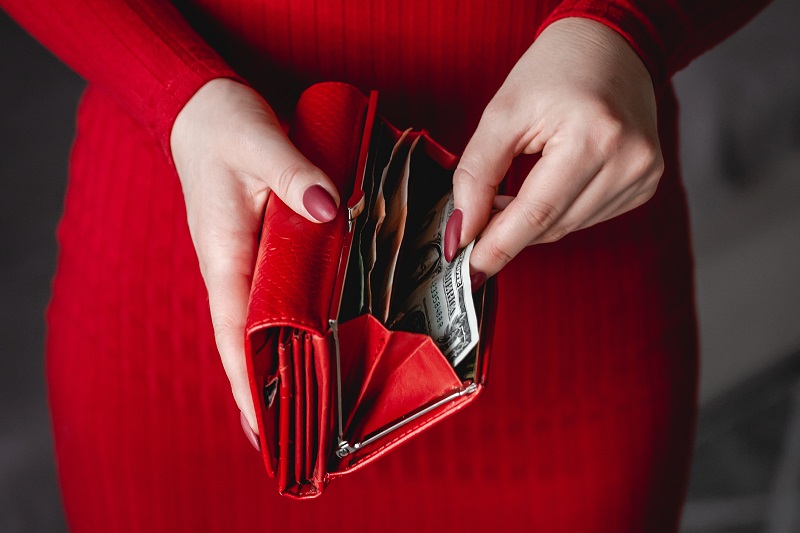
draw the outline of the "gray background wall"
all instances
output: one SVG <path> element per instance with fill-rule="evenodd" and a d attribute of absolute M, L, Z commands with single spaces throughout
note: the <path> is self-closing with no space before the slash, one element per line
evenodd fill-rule
<path fill-rule="evenodd" d="M 705 410 L 731 398 L 731 393 L 800 352 L 800 31 L 800 1 L 779 0 L 741 32 L 691 65 L 675 78 L 681 105 L 683 169 L 692 211 L 703 356 L 701 398 Z M 43 379 L 43 316 L 55 262 L 54 228 L 60 214 L 75 107 L 84 83 L 0 12 L 0 313 L 0 531 L 56 531 L 65 529 L 56 486 Z M 721 475 L 741 467 L 737 464 L 724 465 L 716 474 L 701 464 L 695 468 L 693 487 L 702 486 L 706 475 Z M 709 512 L 689 502 L 687 525 L 704 524 Z M 701 416 L 701 438 L 707 424 Z"/>
<path fill-rule="evenodd" d="M 685 182 L 689 193 L 697 271 L 697 284 L 703 354 L 702 399 L 711 399 L 747 377 L 800 348 L 800 30 L 800 1 L 779 0 L 732 38 L 700 58 L 676 76 L 675 83 L 681 104 L 681 147 Z"/>

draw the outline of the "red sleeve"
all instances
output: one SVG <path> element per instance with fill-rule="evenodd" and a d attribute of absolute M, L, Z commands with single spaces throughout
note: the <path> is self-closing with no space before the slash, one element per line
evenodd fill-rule
<path fill-rule="evenodd" d="M 0 5 L 22 26 L 63 61 L 92 84 L 105 90 L 146 127 L 151 131 L 170 157 L 169 138 L 173 123 L 178 113 L 195 92 L 209 80 L 220 77 L 238 78 L 219 56 L 191 29 L 177 10 L 166 1 L 152 0 L 0 0 Z"/>
<path fill-rule="evenodd" d="M 658 91 L 673 74 L 687 65 L 695 58 L 720 42 L 740 28 L 768 4 L 768 0 L 592 0 L 563 0 L 540 27 L 539 32 L 552 22 L 567 17 L 582 17 L 599 21 L 620 33 L 630 44 L 642 59 L 650 72 Z"/>

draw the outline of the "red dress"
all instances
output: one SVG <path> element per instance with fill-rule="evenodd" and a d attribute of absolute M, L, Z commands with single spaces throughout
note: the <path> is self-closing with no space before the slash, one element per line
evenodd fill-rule
<path fill-rule="evenodd" d="M 668 76 L 750 19 L 762 3 L 709 0 L 649 2 L 581 0 L 539 1 L 194 0 L 180 3 L 181 11 L 156 0 L 1 0 L 12 16 L 91 82 L 80 107 L 64 215 L 58 231 L 61 250 L 48 318 L 47 368 L 58 468 L 68 522 L 74 531 L 453 531 L 675 531 L 687 483 L 696 405 L 697 349 L 686 203 L 678 172 L 675 104 Z M 588 16 L 618 30 L 650 68 L 659 96 L 659 129 L 667 168 L 654 198 L 642 208 L 554 243 L 529 248 L 500 273 L 498 321 L 488 390 L 476 404 L 369 467 L 336 482 L 317 501 L 299 502 L 281 498 L 240 429 L 236 408 L 214 344 L 205 290 L 189 235 L 179 182 L 168 154 L 169 129 L 182 105 L 210 78 L 238 74 L 260 91 L 283 118 L 288 116 L 301 89 L 317 81 L 344 80 L 366 89 L 379 88 L 386 117 L 399 127 L 424 127 L 453 152 L 462 151 L 483 109 L 517 59 L 546 24 L 564 16 Z M 511 189 L 517 188 L 527 162 L 520 160 L 510 175 Z"/>

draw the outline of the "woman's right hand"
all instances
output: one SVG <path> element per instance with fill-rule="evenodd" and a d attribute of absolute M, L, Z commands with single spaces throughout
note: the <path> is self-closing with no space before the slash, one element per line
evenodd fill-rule
<path fill-rule="evenodd" d="M 187 103 L 176 118 L 170 137 L 172 154 L 183 189 L 190 231 L 208 293 L 210 310 L 216 342 L 225 371 L 230 381 L 234 399 L 251 431 L 257 428 L 254 408 L 249 388 L 244 353 L 244 331 L 248 299 L 257 251 L 257 239 L 267 198 L 272 191 L 297 213 L 314 222 L 327 222 L 335 217 L 339 201 L 336 189 L 325 174 L 305 158 L 291 143 L 282 130 L 273 111 L 255 91 L 231 79 L 215 79 L 205 84 Z M 247 434 L 254 446 L 259 447 L 254 435 Z"/>

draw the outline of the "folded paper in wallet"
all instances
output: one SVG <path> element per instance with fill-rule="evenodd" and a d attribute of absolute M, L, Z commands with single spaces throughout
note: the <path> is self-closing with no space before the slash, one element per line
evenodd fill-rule
<path fill-rule="evenodd" d="M 485 385 L 493 311 L 492 283 L 473 296 L 480 329 L 480 343 L 455 369 L 428 335 L 390 330 L 363 303 L 363 272 L 358 273 L 359 242 L 353 243 L 356 229 L 369 224 L 369 196 L 375 196 L 375 180 L 388 165 L 394 144 L 405 134 L 415 146 L 408 160 L 408 220 L 418 218 L 452 190 L 452 174 L 458 159 L 422 132 L 400 132 L 377 114 L 378 94 L 373 92 L 367 97 L 353 86 L 341 83 L 325 83 L 312 86 L 301 95 L 290 130 L 290 138 L 301 152 L 331 178 L 343 199 L 335 220 L 325 224 L 312 223 L 293 212 L 274 194 L 267 203 L 250 297 L 246 327 L 246 357 L 264 462 L 269 476 L 278 478 L 279 493 L 296 498 L 318 497 L 330 480 L 361 467 L 473 401 Z"/>

